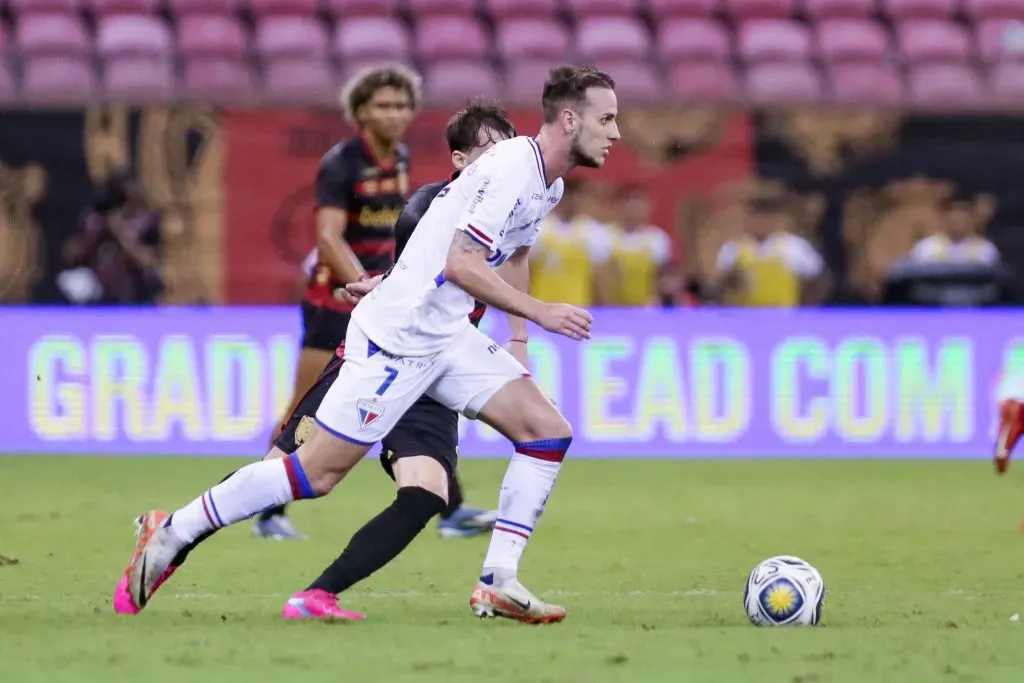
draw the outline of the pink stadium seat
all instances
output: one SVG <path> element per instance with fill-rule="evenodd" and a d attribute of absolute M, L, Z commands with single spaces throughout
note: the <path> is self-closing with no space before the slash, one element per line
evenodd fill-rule
<path fill-rule="evenodd" d="M 948 19 L 952 16 L 955 6 L 955 0 L 884 0 L 885 13 L 894 20 L 899 21 L 907 19 Z"/>
<path fill-rule="evenodd" d="M 430 102 L 445 103 L 457 102 L 467 98 L 480 96 L 494 98 L 501 94 L 501 84 L 498 75 L 485 63 L 478 60 L 440 61 L 427 67 L 424 74 L 425 96 Z"/>
<path fill-rule="evenodd" d="M 112 58 L 106 61 L 104 85 L 107 96 L 119 100 L 137 101 L 170 100 L 175 96 L 175 83 L 172 60 L 127 56 Z"/>
<path fill-rule="evenodd" d="M 1020 0 L 964 0 L 963 5 L 964 12 L 973 20 L 977 21 L 993 19 L 1009 19 L 1024 20 L 1024 2 Z"/>
<path fill-rule="evenodd" d="M 114 15 L 100 17 L 97 23 L 96 44 L 99 55 L 106 57 L 125 55 L 169 56 L 174 51 L 171 29 L 164 20 L 154 16 L 138 15 Z"/>
<path fill-rule="evenodd" d="M 663 20 L 674 18 L 696 18 L 709 17 L 720 8 L 719 0 L 648 0 L 649 10 L 657 26 Z"/>
<path fill-rule="evenodd" d="M 596 17 L 598 18 L 585 18 L 579 21 L 577 28 L 575 49 L 577 60 L 584 62 L 591 62 L 597 59 L 638 59 L 645 58 L 650 54 L 651 40 L 645 27 L 636 19 Z"/>
<path fill-rule="evenodd" d="M 319 0 L 248 0 L 248 4 L 256 16 L 314 16 L 318 9 Z"/>
<path fill-rule="evenodd" d="M 897 104 L 903 99 L 903 84 L 893 67 L 881 62 L 875 63 L 838 63 L 831 66 L 830 75 L 834 101 L 844 104 Z"/>
<path fill-rule="evenodd" d="M 506 60 L 514 60 L 530 58 L 561 60 L 565 57 L 569 46 L 569 35 L 561 23 L 552 19 L 527 18 L 523 19 L 508 19 L 497 24 L 495 42 L 499 54 Z"/>
<path fill-rule="evenodd" d="M 22 84 L 23 95 L 31 101 L 70 102 L 84 103 L 96 93 L 97 80 L 95 71 L 86 59 L 75 57 L 39 56 L 25 61 Z"/>
<path fill-rule="evenodd" d="M 540 100 L 544 83 L 551 69 L 559 64 L 559 60 L 528 59 L 509 63 L 506 68 L 505 85 L 502 99 L 517 103 L 537 104 Z"/>
<path fill-rule="evenodd" d="M 255 96 L 255 79 L 251 68 L 247 62 L 238 60 L 197 58 L 186 60 L 184 71 L 183 94 L 188 98 L 202 101 L 227 102 L 246 102 Z"/>
<path fill-rule="evenodd" d="M 564 5 L 571 16 L 579 18 L 600 16 L 613 17 L 635 17 L 638 12 L 638 0 L 564 0 Z"/>
<path fill-rule="evenodd" d="M 726 0 L 726 11 L 738 20 L 765 18 L 789 18 L 793 13 L 794 8 L 792 0 Z"/>
<path fill-rule="evenodd" d="M 757 63 L 774 60 L 804 60 L 810 57 L 812 47 L 811 36 L 806 24 L 784 19 L 761 19 L 742 22 L 738 27 L 736 44 L 741 59 L 750 63 Z"/>
<path fill-rule="evenodd" d="M 267 98 L 274 101 L 300 102 L 332 100 L 338 93 L 334 77 L 327 62 L 323 59 L 293 58 L 270 60 L 265 69 L 265 83 L 264 87 Z"/>
<path fill-rule="evenodd" d="M 975 101 L 982 97 L 984 90 L 977 73 L 966 65 L 946 64 L 923 64 L 909 71 L 908 78 L 908 91 L 910 99 L 916 104 L 941 106 L 946 105 L 956 107 Z"/>
<path fill-rule="evenodd" d="M 1000 103 L 1012 103 L 1019 104 L 1024 103 L 1024 64 L 1017 62 L 1008 62 L 995 65 L 990 75 L 990 90 L 993 97 Z"/>
<path fill-rule="evenodd" d="M 731 46 L 730 37 L 722 24 L 714 20 L 703 18 L 676 18 L 665 20 L 658 28 L 658 51 L 664 61 L 669 64 L 688 61 L 724 61 L 730 58 Z"/>
<path fill-rule="evenodd" d="M 803 0 L 804 10 L 808 17 L 815 21 L 826 19 L 866 19 L 870 16 L 875 6 L 874 0 Z"/>
<path fill-rule="evenodd" d="M 669 80 L 672 95 L 686 103 L 717 102 L 737 101 L 741 95 L 741 89 L 733 69 L 726 63 L 705 63 L 680 63 L 670 69 Z"/>
<path fill-rule="evenodd" d="M 91 49 L 91 42 L 89 34 L 84 24 L 76 15 L 52 14 L 31 14 L 22 16 L 16 25 L 16 46 L 27 55 L 83 55 Z"/>
<path fill-rule="evenodd" d="M 472 17 L 476 7 L 476 0 L 407 0 L 409 12 L 415 17 L 438 16 L 453 16 Z"/>
<path fill-rule="evenodd" d="M 11 8 L 13 16 L 18 17 L 30 14 L 49 13 L 69 13 L 77 11 L 82 8 L 83 0 L 7 0 L 7 5 Z"/>
<path fill-rule="evenodd" d="M 150 15 L 157 11 L 159 4 L 159 0 L 85 0 L 85 6 L 93 11 L 97 16 L 127 14 L 135 14 Z"/>
<path fill-rule="evenodd" d="M 488 40 L 483 27 L 475 18 L 455 16 L 426 16 L 416 23 L 416 40 L 417 50 L 421 58 L 428 61 L 455 59 L 481 59 L 485 57 L 488 49 Z"/>
<path fill-rule="evenodd" d="M 170 13 L 179 17 L 197 14 L 205 15 L 222 14 L 232 14 L 237 10 L 241 0 L 166 0 Z"/>
<path fill-rule="evenodd" d="M 896 26 L 897 44 L 901 55 L 908 64 L 916 64 L 924 62 L 964 62 L 968 59 L 970 51 L 970 40 L 966 31 L 960 24 L 948 21 L 923 19 L 903 21 Z"/>
<path fill-rule="evenodd" d="M 558 0 L 486 0 L 486 4 L 492 16 L 497 20 L 502 20 L 508 18 L 546 18 L 554 16 L 558 7 Z"/>
<path fill-rule="evenodd" d="M 1012 21 L 1001 19 L 985 20 L 977 25 L 976 43 L 982 60 L 989 64 L 1000 61 L 1024 61 L 1024 25 Z"/>
<path fill-rule="evenodd" d="M 325 8 L 330 15 L 337 17 L 348 18 L 369 17 L 374 16 L 389 17 L 394 15 L 398 4 L 398 0 L 326 0 Z"/>
<path fill-rule="evenodd" d="M 229 15 L 213 15 L 187 14 L 179 19 L 178 32 L 178 50 L 187 57 L 220 57 L 242 59 L 247 51 L 247 41 L 243 27 L 236 17 Z"/>
<path fill-rule="evenodd" d="M 608 74 L 615 80 L 616 86 L 615 91 L 620 100 L 632 102 L 652 102 L 664 96 L 664 89 L 661 77 L 656 68 L 648 60 L 625 60 L 601 60 L 595 65 L 600 69 Z"/>
<path fill-rule="evenodd" d="M 818 53 L 823 60 L 831 62 L 844 61 L 880 61 L 887 58 L 889 37 L 886 30 L 881 24 L 869 20 L 853 19 L 827 19 L 817 25 L 817 39 Z"/>
<path fill-rule="evenodd" d="M 338 21 L 332 40 L 332 52 L 345 60 L 353 61 L 371 59 L 387 60 L 392 59 L 407 60 L 411 52 L 411 38 L 404 24 L 395 19 L 387 17 L 361 17 Z"/>
<path fill-rule="evenodd" d="M 272 16 L 261 17 L 256 26 L 255 39 L 256 50 L 263 56 L 269 58 L 292 57 L 321 57 L 326 54 L 328 41 L 325 27 L 317 18 L 303 16 Z"/>
<path fill-rule="evenodd" d="M 17 89 L 14 77 L 13 77 L 9 68 L 6 64 L 0 63 L 0 102 L 7 104 L 14 102 L 17 98 Z"/>
<path fill-rule="evenodd" d="M 758 104 L 818 102 L 823 98 L 823 87 L 820 75 L 809 63 L 793 62 L 779 62 L 751 66 L 747 72 L 747 95 Z"/>

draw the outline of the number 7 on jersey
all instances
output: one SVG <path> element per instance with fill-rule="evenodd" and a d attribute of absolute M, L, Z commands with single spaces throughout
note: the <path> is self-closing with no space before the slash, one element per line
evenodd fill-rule
<path fill-rule="evenodd" d="M 377 396 L 383 396 L 384 394 L 395 380 L 398 374 L 398 370 L 386 365 L 384 369 L 387 374 L 387 376 L 375 392 Z"/>

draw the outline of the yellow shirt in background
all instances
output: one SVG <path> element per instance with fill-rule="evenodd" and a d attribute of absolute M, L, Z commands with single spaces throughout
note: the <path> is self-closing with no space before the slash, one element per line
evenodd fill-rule
<path fill-rule="evenodd" d="M 609 227 L 588 217 L 580 217 L 567 222 L 550 213 L 542 225 L 539 238 L 532 248 L 530 254 L 531 295 L 545 302 L 562 302 L 582 307 L 590 306 L 593 302 L 593 286 L 596 270 L 607 261 L 610 249 Z"/>
<path fill-rule="evenodd" d="M 737 305 L 757 307 L 792 307 L 800 304 L 801 280 L 817 277 L 823 270 L 823 261 L 812 245 L 801 237 L 788 233 L 776 233 L 761 241 L 748 237 L 729 241 L 720 249 L 717 260 L 718 268 L 723 271 L 739 270 L 742 284 Z"/>
<path fill-rule="evenodd" d="M 655 302 L 657 293 L 657 277 L 662 265 L 668 261 L 671 255 L 671 243 L 667 234 L 659 227 L 651 225 L 640 227 L 632 231 L 614 230 L 610 260 L 616 276 L 613 304 L 624 306 L 647 306 Z"/>

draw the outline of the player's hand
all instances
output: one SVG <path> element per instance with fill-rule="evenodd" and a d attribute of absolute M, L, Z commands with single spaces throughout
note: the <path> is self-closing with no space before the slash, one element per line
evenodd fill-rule
<path fill-rule="evenodd" d="M 585 310 L 565 303 L 554 303 L 552 304 L 544 304 L 535 322 L 547 331 L 559 334 L 577 340 L 589 339 L 591 335 L 590 329 L 592 320 L 591 314 Z"/>
<path fill-rule="evenodd" d="M 351 303 L 356 303 L 372 291 L 381 282 L 381 277 L 379 276 L 373 278 L 363 279 L 357 282 L 348 283 L 342 291 L 342 295 L 345 300 Z"/>

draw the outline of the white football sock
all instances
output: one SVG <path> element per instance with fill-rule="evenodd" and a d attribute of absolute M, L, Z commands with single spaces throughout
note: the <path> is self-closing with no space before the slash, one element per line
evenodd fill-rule
<path fill-rule="evenodd" d="M 553 439 L 529 444 L 516 444 L 516 452 L 512 458 L 502 483 L 499 501 L 499 512 L 483 567 L 483 577 L 494 574 L 494 584 L 499 585 L 504 581 L 517 575 L 519 561 L 556 481 L 570 439 Z M 538 449 L 536 445 L 544 445 L 545 449 Z"/>
<path fill-rule="evenodd" d="M 241 468 L 231 476 L 204 493 L 198 498 L 172 514 L 168 525 L 177 537 L 186 545 L 205 533 L 244 520 L 270 507 L 284 504 L 298 499 L 315 497 L 296 455 L 292 454 L 285 458 L 258 462 Z"/>

